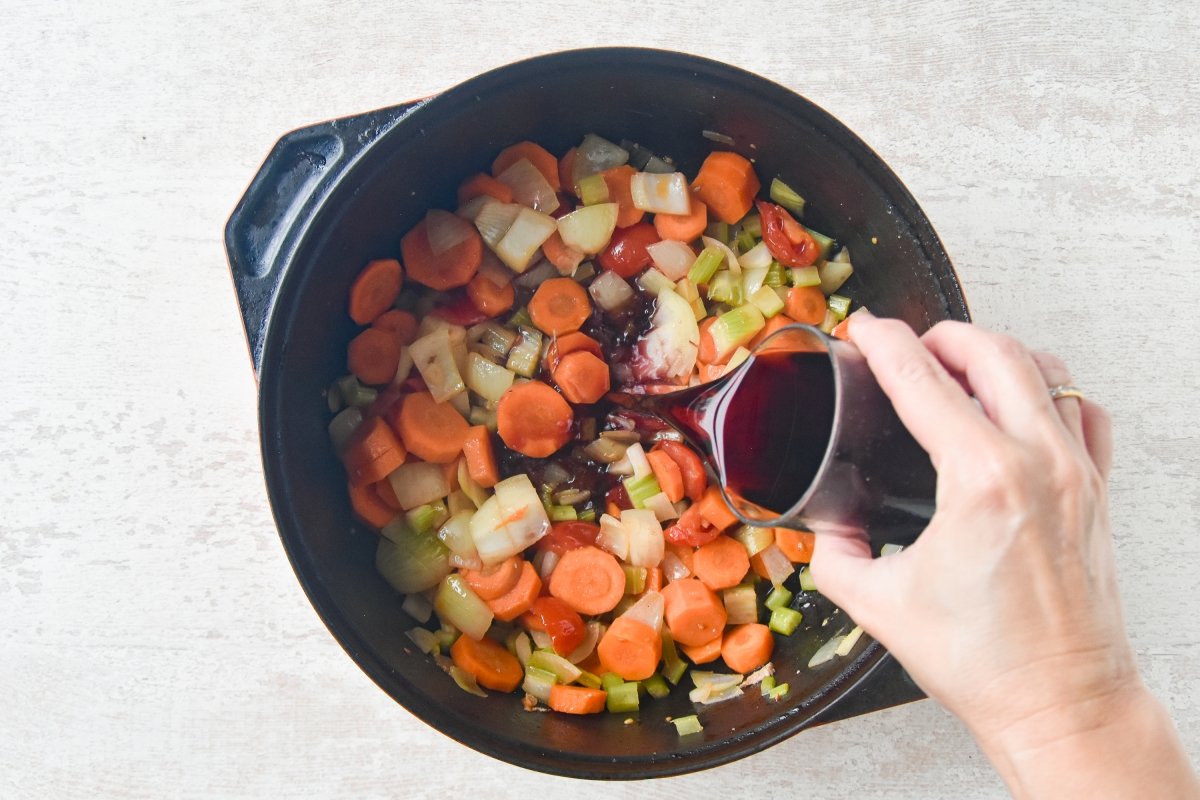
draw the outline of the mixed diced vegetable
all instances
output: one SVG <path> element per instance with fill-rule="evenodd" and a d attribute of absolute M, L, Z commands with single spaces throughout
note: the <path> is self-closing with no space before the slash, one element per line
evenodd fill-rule
<path fill-rule="evenodd" d="M 731 151 L 711 152 L 692 179 L 644 147 L 588 134 L 560 159 L 530 141 L 503 149 L 487 173 L 470 176 L 460 185 L 456 212 L 433 209 L 401 239 L 400 257 L 370 261 L 350 286 L 349 316 L 364 329 L 347 346 L 348 371 L 329 388 L 330 437 L 347 469 L 350 501 L 357 517 L 379 533 L 375 565 L 418 625 L 407 633 L 416 647 L 433 656 L 459 686 L 471 693 L 523 691 L 526 709 L 544 705 L 563 713 L 632 712 L 680 684 L 689 667 L 723 662 L 726 672 L 691 670 L 696 705 L 725 701 L 755 684 L 773 701 L 787 693 L 787 684 L 776 685 L 771 662 L 776 636 L 790 636 L 805 623 L 800 602 L 816 590 L 806 569 L 814 544 L 810 532 L 740 526 L 696 453 L 673 432 L 605 402 L 610 391 L 661 393 L 717 379 L 743 361 L 757 342 L 787 323 L 805 322 L 841 336 L 851 300 L 836 293 L 853 272 L 848 251 L 801 222 L 805 200 L 778 177 L 763 201 L 753 163 Z M 849 652 L 860 632 L 857 628 L 821 647 L 809 666 Z M 703 730 L 697 717 L 674 719 L 681 736 Z"/>

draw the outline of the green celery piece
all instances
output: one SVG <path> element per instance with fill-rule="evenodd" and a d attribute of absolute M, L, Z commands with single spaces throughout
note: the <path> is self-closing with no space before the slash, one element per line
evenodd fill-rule
<path fill-rule="evenodd" d="M 617 686 L 623 685 L 624 681 L 617 673 L 607 672 L 601 676 L 601 686 L 606 692 Z"/>
<path fill-rule="evenodd" d="M 588 671 L 581 670 L 580 675 L 576 680 L 576 683 L 591 688 L 602 688 L 602 682 L 600 677 Z"/>
<path fill-rule="evenodd" d="M 520 326 L 519 331 L 521 339 L 510 351 L 506 366 L 509 369 L 526 378 L 533 378 L 537 371 L 542 347 L 542 335 L 530 323 L 530 327 Z"/>
<path fill-rule="evenodd" d="M 688 281 L 694 286 L 705 284 L 711 279 L 725 259 L 724 253 L 714 246 L 705 248 L 700 254 L 690 268 L 687 277 Z"/>
<path fill-rule="evenodd" d="M 670 692 L 670 687 L 662 676 L 656 673 L 643 681 L 643 685 L 648 694 L 652 697 L 657 699 L 661 699 L 667 696 Z"/>
<path fill-rule="evenodd" d="M 752 236 L 756 238 L 761 238 L 762 234 L 761 221 L 760 215 L 756 213 L 750 213 L 741 221 L 741 230 L 747 232 Z"/>
<path fill-rule="evenodd" d="M 437 512 L 435 508 L 430 504 L 426 504 L 412 509 L 406 513 L 406 520 L 410 528 L 414 533 L 421 534 L 431 531 L 434 527 L 434 522 Z"/>
<path fill-rule="evenodd" d="M 355 390 L 351 396 L 347 398 L 348 405 L 358 408 L 365 408 L 371 405 L 376 400 L 378 392 L 373 388 L 359 385 Z"/>
<path fill-rule="evenodd" d="M 586 508 L 582 511 L 578 512 L 578 519 L 585 521 L 595 521 L 597 517 L 594 509 L 590 508 Z"/>
<path fill-rule="evenodd" d="M 610 196 L 608 186 L 602 174 L 598 173 L 579 180 L 578 189 L 580 199 L 585 206 L 608 202 Z"/>
<path fill-rule="evenodd" d="M 782 635 L 790 636 L 803 620 L 802 612 L 786 607 L 778 607 L 772 609 L 771 615 L 768 624 L 769 629 Z"/>
<path fill-rule="evenodd" d="M 747 252 L 757 244 L 755 237 L 748 231 L 743 228 L 738 234 L 735 240 L 738 248 L 739 252 L 743 253 Z"/>
<path fill-rule="evenodd" d="M 779 288 L 786 285 L 786 271 L 782 264 L 776 260 L 772 260 L 764 280 L 764 285 L 773 288 Z"/>
<path fill-rule="evenodd" d="M 548 702 L 551 688 L 556 682 L 556 675 L 552 672 L 528 665 L 525 669 L 525 677 L 522 688 L 526 692 L 544 702 Z"/>
<path fill-rule="evenodd" d="M 767 607 L 773 610 L 779 608 L 788 607 L 793 598 L 793 593 L 788 590 L 784 586 L 780 585 L 773 588 L 767 597 L 765 603 Z"/>
<path fill-rule="evenodd" d="M 760 684 L 761 694 L 765 697 L 769 692 L 769 691 L 775 688 L 776 684 L 776 678 L 772 675 L 767 675 L 762 680 Z"/>
<path fill-rule="evenodd" d="M 707 294 L 708 299 L 729 304 L 735 306 L 739 306 L 745 301 L 742 282 L 740 277 L 727 270 L 721 270 L 716 273 L 708 283 Z"/>
<path fill-rule="evenodd" d="M 828 236 L 805 226 L 807 231 L 815 241 L 819 248 L 820 256 L 822 260 L 826 259 L 836 244 L 835 240 Z"/>
<path fill-rule="evenodd" d="M 799 575 L 799 582 L 800 588 L 804 591 L 818 591 L 816 583 L 809 568 L 805 567 L 801 571 Z"/>
<path fill-rule="evenodd" d="M 607 710 L 611 713 L 625 713 L 639 710 L 639 682 L 635 681 L 620 684 L 607 690 L 606 699 Z"/>
<path fill-rule="evenodd" d="M 680 737 L 702 732 L 703 728 L 696 714 L 675 718 L 671 720 L 675 726 Z"/>
<path fill-rule="evenodd" d="M 820 273 L 816 266 L 810 266 L 806 267 L 794 268 L 790 269 L 791 275 L 791 285 L 796 287 L 819 286 L 821 283 Z"/>
<path fill-rule="evenodd" d="M 769 195 L 772 201 L 786 209 L 798 217 L 803 214 L 806 199 L 777 177 L 772 180 L 769 190 Z"/>
<path fill-rule="evenodd" d="M 547 510 L 549 518 L 551 522 L 566 521 L 571 521 L 579 519 L 576 509 L 572 506 L 551 505 Z"/>
<path fill-rule="evenodd" d="M 638 567 L 622 563 L 621 566 L 625 576 L 625 595 L 636 595 L 642 593 L 645 589 L 647 571 L 645 567 Z"/>
<path fill-rule="evenodd" d="M 719 316 L 709 330 L 718 354 L 732 353 L 738 346 L 745 344 L 766 325 L 765 318 L 755 305 L 745 305 L 733 309 Z"/>
<path fill-rule="evenodd" d="M 746 549 L 749 556 L 754 556 L 774 543 L 774 533 L 773 528 L 747 525 L 740 525 L 732 534 Z"/>
<path fill-rule="evenodd" d="M 680 658 L 674 641 L 665 625 L 661 633 L 662 644 L 663 676 L 673 685 L 679 685 L 687 669 L 687 664 Z"/>
<path fill-rule="evenodd" d="M 579 668 L 563 657 L 549 650 L 534 650 L 526 666 L 547 671 L 553 674 L 559 683 L 568 684 L 577 680 L 582 672 Z"/>
<path fill-rule="evenodd" d="M 728 245 L 730 238 L 730 231 L 728 223 L 721 221 L 717 221 L 709 224 L 706 229 L 706 235 Z"/>
<path fill-rule="evenodd" d="M 623 480 L 623 484 L 634 507 L 639 509 L 644 507 L 644 500 L 659 494 L 662 490 L 655 477 L 652 473 L 638 478 L 631 477 Z"/>
<path fill-rule="evenodd" d="M 837 294 L 829 295 L 828 302 L 828 308 L 841 322 L 849 313 L 851 302 L 850 298 Z"/>
<path fill-rule="evenodd" d="M 749 296 L 749 301 L 757 307 L 766 319 L 773 317 L 785 309 L 785 303 L 779 296 L 775 289 L 765 284 Z"/>
<path fill-rule="evenodd" d="M 513 313 L 510 317 L 507 324 L 511 328 L 525 327 L 533 330 L 535 327 L 527 308 L 523 306 Z"/>
<path fill-rule="evenodd" d="M 788 683 L 782 683 L 771 689 L 766 695 L 769 700 L 777 701 L 788 694 L 790 687 Z"/>
<path fill-rule="evenodd" d="M 361 385 L 358 380 L 354 375 L 350 374 L 337 379 L 336 383 L 343 402 L 349 404 L 351 398 Z"/>
<path fill-rule="evenodd" d="M 576 268 L 571 277 L 578 282 L 584 282 L 589 280 L 596 275 L 596 271 L 595 267 L 591 261 L 582 261 Z"/>

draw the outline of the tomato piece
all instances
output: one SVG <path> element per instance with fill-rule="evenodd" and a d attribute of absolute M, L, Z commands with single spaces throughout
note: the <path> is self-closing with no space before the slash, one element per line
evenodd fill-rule
<path fill-rule="evenodd" d="M 792 267 L 806 267 L 815 263 L 821 250 L 813 238 L 782 206 L 760 200 L 755 202 L 760 214 L 763 240 L 773 257 L 782 264 Z"/>
<path fill-rule="evenodd" d="M 545 631 L 549 635 L 553 648 L 558 655 L 567 656 L 583 642 L 586 636 L 585 625 L 581 616 L 561 599 L 551 596 L 543 596 L 536 599 L 525 616 L 532 629 Z"/>
<path fill-rule="evenodd" d="M 448 303 L 435 307 L 430 313 L 456 325 L 467 327 L 489 319 L 489 316 L 478 309 L 464 290 L 460 290 L 450 294 L 451 299 Z"/>
<path fill-rule="evenodd" d="M 624 278 L 632 278 L 652 262 L 646 247 L 661 240 L 652 223 L 642 222 L 623 228 L 619 228 L 614 231 L 607 248 L 600 253 L 596 259 L 602 269 L 611 271 Z"/>
<path fill-rule="evenodd" d="M 564 521 L 554 523 L 550 531 L 537 542 L 535 546 L 537 550 L 548 550 L 560 554 L 570 550 L 594 544 L 599 531 L 599 526 L 593 523 L 585 521 Z"/>
<path fill-rule="evenodd" d="M 709 525 L 700 514 L 695 503 L 683 513 L 676 523 L 664 531 L 664 538 L 669 543 L 694 547 L 699 547 L 712 541 L 721 535 L 721 531 L 713 526 Z"/>

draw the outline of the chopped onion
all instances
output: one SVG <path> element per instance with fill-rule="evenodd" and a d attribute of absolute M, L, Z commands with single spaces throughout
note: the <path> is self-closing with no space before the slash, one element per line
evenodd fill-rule
<path fill-rule="evenodd" d="M 413 362 L 436 402 L 444 402 L 462 391 L 465 387 L 455 356 L 452 350 L 449 332 L 445 327 L 439 327 L 413 342 L 409 347 Z M 465 328 L 459 342 L 465 344 Z"/>
<path fill-rule="evenodd" d="M 465 382 L 469 389 L 489 401 L 498 402 L 505 392 L 511 387 L 516 376 L 514 372 L 492 362 L 475 352 L 468 354 Z"/>
<path fill-rule="evenodd" d="M 504 203 L 497 201 L 484 204 L 477 214 L 474 223 L 482 238 L 491 248 L 495 249 L 513 224 L 523 207 L 515 203 Z"/>
<path fill-rule="evenodd" d="M 654 264 L 659 270 L 673 281 L 684 279 L 697 257 L 692 248 L 682 242 L 674 240 L 664 240 L 648 245 L 646 249 Z"/>
<path fill-rule="evenodd" d="M 847 281 L 853 272 L 853 265 L 848 261 L 827 261 L 817 266 L 822 291 L 827 295 L 834 293 Z"/>
<path fill-rule="evenodd" d="M 472 478 L 465 457 L 458 461 L 457 473 L 460 489 L 477 508 L 485 503 L 489 496 L 488 492 Z"/>
<path fill-rule="evenodd" d="M 533 565 L 540 578 L 544 581 L 548 578 L 557 564 L 560 557 L 558 553 L 552 550 L 547 549 L 539 551 L 534 557 Z"/>
<path fill-rule="evenodd" d="M 442 465 L 425 462 L 412 461 L 399 466 L 388 477 L 401 508 L 406 511 L 439 500 L 449 494 L 450 486 L 443 469 Z"/>
<path fill-rule="evenodd" d="M 409 346 L 402 346 L 400 350 L 400 356 L 397 365 L 397 369 L 392 384 L 397 386 L 404 382 L 408 377 L 414 365 L 412 354 Z"/>
<path fill-rule="evenodd" d="M 772 662 L 769 662 L 746 676 L 741 685 L 743 688 L 755 685 L 761 683 L 764 678 L 774 675 L 775 669 Z"/>
<path fill-rule="evenodd" d="M 449 553 L 439 540 L 428 533 L 417 534 L 397 519 L 384 528 L 386 535 L 379 538 L 375 560 L 376 569 L 395 591 L 406 594 L 424 591 L 433 588 L 452 571 L 448 559 Z"/>
<path fill-rule="evenodd" d="M 661 174 L 638 172 L 631 177 L 631 193 L 633 204 L 636 208 L 655 213 L 682 215 L 690 214 L 691 208 L 691 197 L 686 177 L 680 172 Z"/>
<path fill-rule="evenodd" d="M 659 522 L 663 522 L 675 519 L 679 516 L 665 492 L 661 492 L 643 500 L 643 506 L 652 511 Z"/>
<path fill-rule="evenodd" d="M 532 645 L 530 636 L 524 631 L 518 629 L 513 640 L 513 648 L 514 653 L 523 667 L 527 664 L 532 654 Z"/>
<path fill-rule="evenodd" d="M 529 208 L 520 207 L 519 212 L 506 232 L 494 248 L 497 255 L 509 268 L 518 273 L 524 272 L 529 266 L 541 246 L 557 229 L 556 222 L 552 217 Z"/>
<path fill-rule="evenodd" d="M 447 670 L 448 674 L 452 677 L 458 687 L 469 694 L 485 698 L 489 696 L 480 688 L 474 675 L 453 664 Z"/>
<path fill-rule="evenodd" d="M 516 286 L 533 291 L 548 278 L 558 277 L 558 273 L 555 267 L 548 260 L 542 259 L 525 272 L 515 278 L 513 282 Z"/>
<path fill-rule="evenodd" d="M 763 570 L 773 585 L 781 586 L 784 582 L 794 571 L 794 566 L 778 545 L 773 543 L 757 554 L 760 559 Z"/>
<path fill-rule="evenodd" d="M 627 446 L 609 438 L 602 436 L 585 446 L 584 450 L 590 458 L 604 464 L 611 464 L 621 459 L 624 455 Z"/>
<path fill-rule="evenodd" d="M 611 238 L 616 225 L 618 214 L 618 205 L 614 203 L 599 203 L 580 208 L 559 218 L 556 223 L 559 234 L 567 246 L 575 248 L 587 255 L 594 255 L 603 250 Z"/>
<path fill-rule="evenodd" d="M 691 305 L 674 291 L 663 291 L 658 296 L 650 330 L 638 343 L 638 352 L 645 362 L 643 370 L 647 379 L 670 380 L 683 376 L 690 375 L 696 364 L 700 336 L 697 321 Z"/>
<path fill-rule="evenodd" d="M 742 266 L 743 270 L 742 274 L 743 294 L 748 301 L 753 294 L 763 286 L 769 267 L 751 267 L 746 264 L 743 256 Z M 775 293 L 771 293 L 772 300 Z"/>
<path fill-rule="evenodd" d="M 577 147 L 573 162 L 571 178 L 573 184 L 577 185 L 584 178 L 627 163 L 630 155 L 628 151 L 609 141 L 593 134 L 587 134 Z"/>
<path fill-rule="evenodd" d="M 489 195 L 484 194 L 475 197 L 460 206 L 455 213 L 464 219 L 474 222 L 478 215 L 485 205 L 491 203 L 498 202 L 495 198 Z"/>
<path fill-rule="evenodd" d="M 839 656 L 847 656 L 861 637 L 863 633 L 861 626 L 855 626 L 843 639 L 841 643 L 836 649 L 835 653 Z"/>
<path fill-rule="evenodd" d="M 589 620 L 585 626 L 585 638 L 578 647 L 567 656 L 567 660 L 574 664 L 578 664 L 592 654 L 599 640 L 605 631 L 605 626 L 597 620 Z"/>
<path fill-rule="evenodd" d="M 728 135 L 719 132 L 708 130 L 707 129 L 702 131 L 701 135 L 708 140 L 731 146 L 735 144 L 735 139 Z"/>
<path fill-rule="evenodd" d="M 451 573 L 444 578 L 438 586 L 433 602 L 434 607 L 441 621 L 452 625 L 466 635 L 478 641 L 485 635 L 495 616 L 489 607 L 474 591 L 460 574 Z"/>
<path fill-rule="evenodd" d="M 728 269 L 735 274 L 740 274 L 741 270 L 740 263 L 735 253 L 724 243 L 717 239 L 707 236 L 703 236 L 702 241 L 705 247 L 716 247 L 722 251 L 725 256 Z"/>
<path fill-rule="evenodd" d="M 635 442 L 629 446 L 626 451 L 626 455 L 629 459 L 633 469 L 633 477 L 638 478 L 652 474 L 652 469 L 643 449 L 640 442 Z"/>
<path fill-rule="evenodd" d="M 691 572 L 681 559 L 672 550 L 666 550 L 661 564 L 664 578 L 669 582 L 683 579 L 690 576 Z"/>
<path fill-rule="evenodd" d="M 543 650 L 552 649 L 553 643 L 548 633 L 544 631 L 532 630 L 530 635 L 534 645 L 537 650 Z"/>
<path fill-rule="evenodd" d="M 649 568 L 658 566 L 664 556 L 665 544 L 662 527 L 653 511 L 644 509 L 622 509 L 620 518 L 621 524 L 628 533 L 628 556 L 625 560 L 632 566 Z"/>
<path fill-rule="evenodd" d="M 478 274 L 486 278 L 499 287 L 508 286 L 515 277 L 514 273 L 503 264 L 491 249 L 484 247 L 482 259 L 479 269 Z"/>
<path fill-rule="evenodd" d="M 424 594 L 418 593 L 408 593 L 402 603 L 401 609 L 416 621 L 422 623 L 428 622 L 432 614 L 433 608 L 429 600 Z"/>
<path fill-rule="evenodd" d="M 636 279 L 636 283 L 643 291 L 656 296 L 665 291 L 675 292 L 675 283 L 657 268 L 652 266 L 646 268 Z"/>
<path fill-rule="evenodd" d="M 438 644 L 436 636 L 433 632 L 425 628 L 418 626 L 405 631 L 406 636 L 425 654 L 431 653 Z M 432 612 L 432 606 L 430 606 L 430 612 Z M 417 595 L 408 595 L 411 597 Z"/>
<path fill-rule="evenodd" d="M 833 659 L 837 650 L 841 645 L 845 637 L 840 635 L 831 638 L 822 645 L 813 655 L 810 659 L 807 665 L 810 669 L 821 665 Z"/>
<path fill-rule="evenodd" d="M 596 538 L 596 546 L 608 552 L 621 560 L 625 560 L 629 551 L 629 533 L 626 527 L 616 518 L 607 514 L 603 514 L 600 519 L 600 529 Z"/>
<path fill-rule="evenodd" d="M 426 232 L 431 252 L 435 256 L 439 256 L 467 239 L 471 234 L 471 224 L 457 215 L 441 210 L 433 209 L 426 214 Z"/>
<path fill-rule="evenodd" d="M 589 285 L 588 290 L 594 302 L 605 311 L 612 312 L 622 307 L 633 298 L 634 292 L 627 282 L 613 271 L 603 271 Z"/>
<path fill-rule="evenodd" d="M 743 268 L 750 269 L 754 269 L 761 268 L 765 270 L 770 267 L 773 257 L 765 243 L 761 241 L 741 256 L 740 255 L 739 262 Z"/>
<path fill-rule="evenodd" d="M 462 569 L 476 570 L 481 569 L 483 565 L 481 560 L 478 556 L 472 557 L 464 557 L 455 553 L 451 553 L 448 560 L 452 567 Z"/>
<path fill-rule="evenodd" d="M 663 622 L 664 600 L 660 592 L 654 591 L 645 591 L 640 599 L 620 616 L 633 621 L 641 622 L 657 632 L 661 632 Z"/>
<path fill-rule="evenodd" d="M 554 212 L 560 205 L 556 192 L 543 174 L 527 159 L 521 158 L 498 175 L 497 179 L 512 189 L 514 201 L 521 205 L 546 214 Z"/>
<path fill-rule="evenodd" d="M 478 554 L 470 533 L 470 520 L 475 512 L 471 510 L 465 510 L 452 515 L 437 530 L 437 538 L 442 541 L 451 552 L 467 560 L 478 560 Z"/>
<path fill-rule="evenodd" d="M 471 520 L 470 529 L 481 559 L 485 565 L 495 564 L 521 552 L 544 536 L 550 530 L 550 523 L 544 507 L 527 474 L 520 473 L 502 481 L 495 486 L 495 494 L 481 505 Z"/>

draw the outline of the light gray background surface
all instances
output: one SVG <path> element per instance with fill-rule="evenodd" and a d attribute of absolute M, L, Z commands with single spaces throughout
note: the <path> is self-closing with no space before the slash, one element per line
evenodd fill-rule
<path fill-rule="evenodd" d="M 485 69 L 540 52 L 601 44 L 647 45 L 696 52 L 758 72 L 807 96 L 849 125 L 886 159 L 926 209 L 958 268 L 977 321 L 1065 356 L 1084 390 L 1111 409 L 1117 430 L 1111 501 L 1128 623 L 1146 679 L 1171 710 L 1192 755 L 1200 753 L 1200 630 L 1195 603 L 1200 497 L 1197 377 L 1200 372 L 1200 146 L 1199 5 L 1179 2 L 856 3 L 534 2 L 46 2 L 0 0 L 0 308 L 4 314 L 0 367 L 0 797 L 540 797 L 1002 797 L 1005 791 L 960 725 L 930 701 L 806 732 L 760 755 L 706 773 L 645 784 L 592 784 L 547 777 L 487 759 L 432 731 L 381 693 L 342 652 L 308 605 L 283 555 L 265 497 L 257 443 L 255 389 L 221 242 L 223 223 L 273 142 L 288 129 L 436 92 Z"/>

